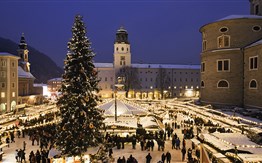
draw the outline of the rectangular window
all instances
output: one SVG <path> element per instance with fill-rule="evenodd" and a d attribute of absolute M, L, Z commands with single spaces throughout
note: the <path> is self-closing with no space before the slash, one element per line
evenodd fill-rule
<path fill-rule="evenodd" d="M 217 63 L 217 71 L 219 72 L 226 71 L 230 71 L 230 60 L 228 59 L 224 59 L 226 60 L 218 60 Z"/>
<path fill-rule="evenodd" d="M 3 70 L 1 73 L 1 77 L 5 77 L 5 72 Z"/>
<path fill-rule="evenodd" d="M 258 15 L 259 13 L 259 5 L 257 5 L 259 4 L 255 5 L 255 15 Z"/>
<path fill-rule="evenodd" d="M 5 83 L 1 83 L 1 87 L 4 88 L 5 88 Z"/>
<path fill-rule="evenodd" d="M 2 67 L 6 67 L 6 61 L 4 60 L 2 60 Z"/>
<path fill-rule="evenodd" d="M 257 70 L 258 68 L 258 56 L 253 56 L 255 57 L 250 57 L 249 60 L 249 66 L 250 70 Z"/>
<path fill-rule="evenodd" d="M 203 40 L 202 45 L 202 51 L 205 51 L 206 49 L 207 41 L 205 40 Z"/>
<path fill-rule="evenodd" d="M 205 62 L 202 62 L 201 65 L 201 72 L 205 72 Z"/>
<path fill-rule="evenodd" d="M 12 77 L 15 77 L 15 72 L 13 72 L 12 75 Z"/>
<path fill-rule="evenodd" d="M 13 81 L 12 86 L 12 88 L 15 88 L 15 83 Z"/>
<path fill-rule="evenodd" d="M 12 67 L 14 68 L 15 67 L 15 63 L 13 61 L 12 63 Z"/>
<path fill-rule="evenodd" d="M 107 77 L 105 77 L 105 81 L 107 81 Z"/>
<path fill-rule="evenodd" d="M 5 98 L 5 92 L 1 92 L 1 98 Z"/>
<path fill-rule="evenodd" d="M 12 97 L 15 97 L 15 92 L 12 92 Z"/>

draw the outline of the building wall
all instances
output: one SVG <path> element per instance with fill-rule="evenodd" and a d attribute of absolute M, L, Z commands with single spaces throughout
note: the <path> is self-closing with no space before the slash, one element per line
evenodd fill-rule
<path fill-rule="evenodd" d="M 253 107 L 262 108 L 262 99 L 261 101 L 262 93 L 261 89 L 262 83 L 262 59 L 261 61 L 262 55 L 262 46 L 260 43 L 260 45 L 248 48 L 245 51 L 245 62 L 244 67 L 245 71 L 244 72 L 245 76 L 244 85 L 244 89 L 245 95 L 244 100 L 245 106 L 249 107 Z M 250 69 L 250 58 L 253 57 L 257 57 L 258 59 L 258 68 L 256 69 Z M 255 80 L 257 84 L 257 87 L 255 88 L 250 87 L 250 82 L 253 80 Z"/>
<path fill-rule="evenodd" d="M 0 56 L 0 113 L 9 112 L 14 110 L 17 103 L 18 91 L 18 77 L 17 72 L 18 68 L 18 57 L 8 56 Z"/>
<path fill-rule="evenodd" d="M 262 18 L 249 18 L 238 18 L 227 20 L 223 20 L 205 25 L 200 30 L 203 38 L 202 43 L 205 42 L 205 44 L 203 44 L 201 56 L 201 65 L 205 64 L 205 71 L 201 73 L 201 79 L 204 83 L 204 87 L 201 87 L 200 92 L 201 101 L 207 103 L 215 104 L 234 105 L 243 106 L 246 101 L 246 94 L 244 94 L 244 86 L 246 87 L 247 83 L 244 74 L 244 68 L 247 75 L 250 72 L 246 72 L 246 67 L 247 60 L 244 61 L 244 47 L 253 43 L 261 39 L 262 37 L 262 32 L 261 28 L 262 24 Z M 230 64 L 229 71 L 218 71 L 218 60 L 229 60 Z M 229 42 L 228 46 L 224 46 L 226 45 L 219 46 L 219 36 L 229 36 Z M 218 88 L 218 82 L 221 80 L 226 80 L 229 84 L 229 88 Z M 247 98 L 252 98 L 249 94 Z"/>
<path fill-rule="evenodd" d="M 202 53 L 201 58 L 201 62 L 205 64 L 205 71 L 201 73 L 201 80 L 205 83 L 200 89 L 201 94 L 200 96 L 202 102 L 232 105 L 241 105 L 243 104 L 242 100 L 243 96 L 243 69 L 242 65 L 243 65 L 242 50 L 223 50 L 225 51 L 214 52 L 210 52 Z M 230 70 L 226 71 L 218 72 L 218 66 L 217 60 L 223 60 L 225 59 L 230 61 Z M 226 80 L 230 86 L 227 88 L 218 88 L 218 82 L 222 80 Z"/>
<path fill-rule="evenodd" d="M 99 89 L 100 89 L 100 93 L 99 94 L 104 98 L 111 98 L 113 95 L 114 86 L 115 82 L 115 72 L 113 68 L 111 67 L 107 68 L 99 67 L 101 68 L 97 68 L 98 74 L 98 78 L 100 81 L 98 85 Z"/>
<path fill-rule="evenodd" d="M 218 47 L 218 37 L 221 36 L 226 35 L 230 36 L 230 47 L 224 47 L 227 48 L 240 48 L 248 45 L 258 40 L 262 37 L 262 30 L 256 31 L 252 30 L 254 26 L 258 26 L 262 27 L 262 18 L 258 19 L 238 18 L 239 19 L 234 19 L 224 20 L 208 24 L 200 28 L 200 32 L 202 33 L 202 41 L 207 40 L 206 49 L 202 51 L 208 51 L 212 50 L 223 49 Z M 222 28 L 226 28 L 229 29 L 225 32 L 221 32 Z"/>

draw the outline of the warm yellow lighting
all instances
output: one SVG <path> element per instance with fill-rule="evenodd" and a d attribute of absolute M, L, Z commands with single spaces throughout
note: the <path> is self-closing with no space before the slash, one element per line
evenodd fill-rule
<path fill-rule="evenodd" d="M 193 97 L 194 96 L 194 92 L 193 89 L 187 89 L 185 92 L 185 96 L 188 97 Z"/>

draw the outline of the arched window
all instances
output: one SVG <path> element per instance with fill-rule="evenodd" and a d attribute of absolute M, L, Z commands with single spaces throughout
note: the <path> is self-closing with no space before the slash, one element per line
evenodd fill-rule
<path fill-rule="evenodd" d="M 230 47 L 230 36 L 228 35 L 221 35 L 223 36 L 219 36 L 217 39 L 218 48 L 221 48 Z"/>
<path fill-rule="evenodd" d="M 257 83 L 255 79 L 252 79 L 249 84 L 249 88 L 252 89 L 257 89 Z"/>
<path fill-rule="evenodd" d="M 201 81 L 201 88 L 204 88 L 205 86 L 205 85 L 204 81 Z"/>
<path fill-rule="evenodd" d="M 229 84 L 228 81 L 224 80 L 220 80 L 217 85 L 218 88 L 229 88 Z"/>

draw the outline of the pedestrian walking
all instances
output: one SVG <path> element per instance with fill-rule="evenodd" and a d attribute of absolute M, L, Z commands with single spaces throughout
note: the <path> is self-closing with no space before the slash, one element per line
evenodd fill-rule
<path fill-rule="evenodd" d="M 161 159 L 162 163 L 165 163 L 166 156 L 164 152 L 161 157 Z"/>
<path fill-rule="evenodd" d="M 149 152 L 148 155 L 146 157 L 146 163 L 150 163 L 152 158 L 152 157 Z"/>
<path fill-rule="evenodd" d="M 182 161 L 186 160 L 185 159 L 186 149 L 184 146 L 181 151 L 182 153 Z"/>
<path fill-rule="evenodd" d="M 167 150 L 166 157 L 167 163 L 171 163 L 171 153 L 168 151 Z"/>

